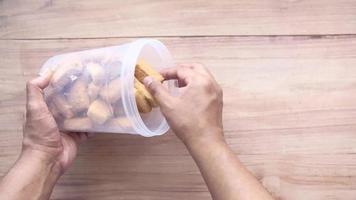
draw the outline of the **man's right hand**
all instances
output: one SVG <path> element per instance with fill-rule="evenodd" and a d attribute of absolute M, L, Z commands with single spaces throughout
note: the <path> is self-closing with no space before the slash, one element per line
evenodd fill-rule
<path fill-rule="evenodd" d="M 164 69 L 161 73 L 166 80 L 177 79 L 180 87 L 180 94 L 173 97 L 161 83 L 148 77 L 144 80 L 145 84 L 149 89 L 159 104 L 162 112 L 166 118 L 171 128 L 180 139 L 184 142 L 200 170 L 214 199 L 224 200 L 237 199 L 246 200 L 250 199 L 261 200 L 273 199 L 267 191 L 263 187 L 243 165 L 238 159 L 233 151 L 229 148 L 224 139 L 222 127 L 222 109 L 223 105 L 222 96 L 222 90 L 207 69 L 199 64 L 187 64 L 172 68 Z"/>
<path fill-rule="evenodd" d="M 202 64 L 183 64 L 176 67 L 164 69 L 160 72 L 166 80 L 177 79 L 180 89 L 180 94 L 177 96 L 172 96 L 162 84 L 151 77 L 146 77 L 144 81 L 146 86 L 158 102 L 162 112 L 166 118 L 171 128 L 174 132 L 186 145 L 201 139 L 223 140 L 222 121 L 222 113 L 223 97 L 222 90 L 208 70 Z"/>

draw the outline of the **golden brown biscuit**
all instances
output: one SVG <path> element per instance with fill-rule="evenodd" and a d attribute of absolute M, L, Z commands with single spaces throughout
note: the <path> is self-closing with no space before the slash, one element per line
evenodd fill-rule
<path fill-rule="evenodd" d="M 104 101 L 99 99 L 97 99 L 90 105 L 88 110 L 87 112 L 87 116 L 90 117 L 95 124 L 102 124 L 106 122 L 107 120 L 113 116 L 113 112 L 111 106 Z"/>
<path fill-rule="evenodd" d="M 135 78 L 134 85 L 135 88 L 143 94 L 146 99 L 152 107 L 157 107 L 158 105 L 158 104 L 152 95 L 151 95 L 143 84 Z"/>
<path fill-rule="evenodd" d="M 145 62 L 141 60 L 136 64 L 135 71 L 135 77 L 142 83 L 143 83 L 143 79 L 147 76 L 151 76 L 157 80 L 161 82 L 164 80 L 163 76 L 155 70 L 152 68 Z"/>
<path fill-rule="evenodd" d="M 67 98 L 68 102 L 72 107 L 72 110 L 75 112 L 81 112 L 89 108 L 90 100 L 89 98 L 87 84 L 86 80 L 82 79 L 83 78 L 78 78 L 69 89 Z"/>
<path fill-rule="evenodd" d="M 95 63 L 89 63 L 86 65 L 86 69 L 89 73 L 93 83 L 99 86 L 101 86 L 105 81 L 105 72 L 104 68 L 100 65 Z"/>
<path fill-rule="evenodd" d="M 83 69 L 83 66 L 80 60 L 76 58 L 74 58 L 62 62 L 62 63 L 57 66 L 57 68 L 53 74 L 51 81 L 52 86 L 57 90 L 62 90 L 66 85 L 72 81 L 72 76 L 78 76 L 82 73 Z"/>
<path fill-rule="evenodd" d="M 135 88 L 134 87 L 134 91 L 137 107 L 139 111 L 139 112 L 143 113 L 147 113 L 151 111 L 152 109 L 151 105 L 149 103 L 146 99 L 144 95 L 141 92 Z"/>
<path fill-rule="evenodd" d="M 50 99 L 51 102 L 53 103 L 64 118 L 70 118 L 74 117 L 74 114 L 72 110 L 71 111 L 71 107 L 68 103 L 64 96 L 63 96 L 59 94 L 54 94 Z"/>
<path fill-rule="evenodd" d="M 121 82 L 119 78 L 112 80 L 108 85 L 104 85 L 101 90 L 100 93 L 100 97 L 110 103 L 114 103 L 115 102 L 121 98 Z"/>
<path fill-rule="evenodd" d="M 79 131 L 77 132 L 83 131 L 87 131 L 93 128 L 93 124 L 90 118 L 86 117 L 81 117 L 77 118 L 73 118 L 64 120 L 63 125 L 63 129 L 69 131 Z"/>
<path fill-rule="evenodd" d="M 90 83 L 88 86 L 88 95 L 90 99 L 91 102 L 95 100 L 98 96 L 101 88 L 95 84 L 94 83 Z"/>

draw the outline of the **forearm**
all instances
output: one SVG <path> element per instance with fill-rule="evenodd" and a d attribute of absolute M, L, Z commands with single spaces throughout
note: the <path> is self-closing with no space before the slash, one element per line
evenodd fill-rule
<path fill-rule="evenodd" d="M 223 139 L 202 138 L 202 139 L 194 141 L 190 143 L 186 143 L 186 145 L 200 169 L 203 176 L 214 199 L 225 200 L 233 199 L 243 200 L 256 199 L 254 200 L 262 199 L 264 200 L 269 199 L 273 199 L 270 195 L 249 171 L 246 169 L 227 145 Z"/>
<path fill-rule="evenodd" d="M 20 200 L 24 199 L 31 200 L 42 200 L 49 199 L 50 195 L 57 180 L 60 174 L 60 168 L 58 164 L 46 159 L 43 155 L 36 152 L 30 152 L 24 151 L 21 155 L 15 164 L 10 170 L 3 178 L 0 183 L 0 199 L 13 200 Z"/>

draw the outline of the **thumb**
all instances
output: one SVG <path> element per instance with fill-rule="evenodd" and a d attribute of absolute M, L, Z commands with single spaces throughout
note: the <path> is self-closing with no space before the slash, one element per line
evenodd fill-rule
<path fill-rule="evenodd" d="M 163 84 L 152 77 L 148 76 L 144 78 L 143 82 L 146 87 L 159 104 L 159 105 L 163 106 L 167 104 L 168 102 L 172 100 L 173 97 L 169 94 L 168 90 L 162 85 Z"/>
<path fill-rule="evenodd" d="M 40 76 L 32 80 L 27 83 L 27 105 L 26 103 L 27 109 L 27 116 L 35 119 L 40 117 L 49 112 L 46 104 L 44 100 L 43 91 L 43 90 L 49 83 L 51 76 L 52 72 L 49 72 L 42 76 Z"/>

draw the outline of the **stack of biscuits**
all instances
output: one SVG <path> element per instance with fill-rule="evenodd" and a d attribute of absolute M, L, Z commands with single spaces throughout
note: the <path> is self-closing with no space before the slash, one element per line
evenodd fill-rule
<path fill-rule="evenodd" d="M 122 107 L 121 96 L 121 84 L 120 75 L 111 71 L 99 63 L 93 62 L 82 63 L 80 59 L 72 58 L 63 62 L 57 66 L 50 81 L 50 85 L 46 88 L 45 93 L 46 99 L 49 109 L 53 115 L 62 130 L 73 131 L 83 131 L 108 130 L 114 131 L 119 128 L 121 130 L 131 126 L 130 121 L 126 118 Z M 142 113 L 150 112 L 152 108 L 157 106 L 157 103 L 143 84 L 143 79 L 148 75 L 153 77 L 160 81 L 163 81 L 163 77 L 151 68 L 143 61 L 136 65 L 135 73 L 134 90 L 138 110 Z"/>

